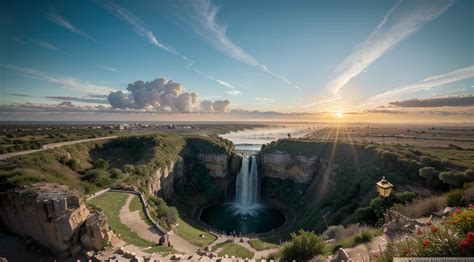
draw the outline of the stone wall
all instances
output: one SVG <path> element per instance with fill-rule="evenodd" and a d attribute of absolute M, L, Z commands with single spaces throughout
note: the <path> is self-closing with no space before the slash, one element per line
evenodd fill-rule
<path fill-rule="evenodd" d="M 63 257 L 79 254 L 83 249 L 88 250 L 94 249 L 98 250 L 102 249 L 109 244 L 111 233 L 108 231 L 106 217 L 97 211 L 91 212 L 87 207 L 78 193 L 72 191 L 66 186 L 44 183 L 39 183 L 11 191 L 0 193 L 0 223 L 11 231 L 23 236 L 28 236 L 43 246 L 55 253 Z"/>
<path fill-rule="evenodd" d="M 309 183 L 317 172 L 320 159 L 316 156 L 308 157 L 295 155 L 291 155 L 286 153 L 271 153 L 269 154 L 263 154 L 259 155 L 260 170 L 262 177 L 269 177 L 276 178 L 285 179 L 289 178 L 295 181 L 305 183 Z"/>

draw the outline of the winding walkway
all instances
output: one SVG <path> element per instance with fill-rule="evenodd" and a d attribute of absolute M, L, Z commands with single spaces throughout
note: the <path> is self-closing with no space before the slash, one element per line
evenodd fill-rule
<path fill-rule="evenodd" d="M 163 236 L 163 233 L 156 229 L 156 227 L 148 225 L 143 219 L 140 215 L 138 210 L 134 211 L 130 211 L 129 207 L 133 197 L 138 197 L 134 194 L 130 194 L 126 201 L 124 205 L 121 209 L 119 214 L 121 223 L 125 225 L 137 233 L 140 237 L 144 239 L 158 244 L 161 236 Z M 169 239 L 174 249 L 182 253 L 189 254 L 193 254 L 200 248 L 192 244 L 171 231 L 168 233 Z"/>

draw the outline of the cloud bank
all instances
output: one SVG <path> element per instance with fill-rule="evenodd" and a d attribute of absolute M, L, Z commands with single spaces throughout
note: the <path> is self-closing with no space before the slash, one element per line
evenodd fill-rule
<path fill-rule="evenodd" d="M 191 93 L 185 92 L 184 87 L 179 83 L 172 81 L 168 81 L 163 78 L 158 78 L 150 82 L 145 82 L 140 80 L 128 85 L 127 92 L 119 91 L 110 93 L 108 100 L 112 108 L 129 109 L 144 109 L 150 111 L 181 113 L 227 113 L 230 102 L 227 100 L 220 100 L 212 101 L 206 100 L 200 101 L 195 93 Z"/>
<path fill-rule="evenodd" d="M 394 6 L 386 15 L 379 24 L 366 41 L 357 46 L 350 55 L 343 60 L 337 67 L 334 73 L 335 77 L 327 83 L 326 87 L 332 92 L 336 94 L 352 79 L 358 75 L 375 61 L 396 45 L 422 28 L 427 23 L 433 20 L 443 13 L 453 4 L 454 0 L 445 0 L 441 1 L 399 1 Z"/>
<path fill-rule="evenodd" d="M 429 108 L 438 107 L 467 107 L 474 106 L 474 95 L 466 95 L 462 96 L 455 96 L 438 98 L 420 99 L 412 99 L 400 101 L 390 102 L 389 105 L 397 107 L 413 108 L 424 107 L 424 108 L 431 107 Z"/>

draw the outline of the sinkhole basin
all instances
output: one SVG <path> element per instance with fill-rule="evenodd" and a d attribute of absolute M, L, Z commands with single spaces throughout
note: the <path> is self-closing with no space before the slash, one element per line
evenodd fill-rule
<path fill-rule="evenodd" d="M 244 234 L 263 233 L 271 231 L 278 228 L 284 224 L 286 219 L 284 215 L 280 210 L 261 204 L 259 204 L 247 210 L 243 210 L 234 203 L 222 203 L 216 205 L 210 206 L 203 209 L 200 218 L 201 220 L 215 229 L 229 233 L 233 231 Z"/>

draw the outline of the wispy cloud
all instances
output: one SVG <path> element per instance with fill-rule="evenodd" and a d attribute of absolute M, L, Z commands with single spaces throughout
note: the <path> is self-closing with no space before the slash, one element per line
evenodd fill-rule
<path fill-rule="evenodd" d="M 211 0 L 197 0 L 193 1 L 186 1 L 181 3 L 187 6 L 192 13 L 185 17 L 193 28 L 194 32 L 210 44 L 219 51 L 232 58 L 246 64 L 257 68 L 273 76 L 294 87 L 299 89 L 300 88 L 281 75 L 275 73 L 244 50 L 227 37 L 226 33 L 227 29 L 227 25 L 220 24 L 215 20 L 219 11 L 219 7 L 212 4 Z"/>
<path fill-rule="evenodd" d="M 91 36 L 87 33 L 79 29 L 69 21 L 65 18 L 61 16 L 53 10 L 52 10 L 47 14 L 47 18 L 54 23 L 78 35 L 82 37 L 86 38 L 95 42 L 97 42 L 96 39 Z"/>
<path fill-rule="evenodd" d="M 67 76 L 52 76 L 44 72 L 38 70 L 12 65 L 0 64 L 0 68 L 2 68 L 8 72 L 14 74 L 26 77 L 47 81 L 56 85 L 62 88 L 70 90 L 81 93 L 92 94 L 108 94 L 115 89 L 110 87 L 99 85 L 93 84 L 89 82 L 76 78 Z"/>
<path fill-rule="evenodd" d="M 148 29 L 144 23 L 137 17 L 133 14 L 131 12 L 110 0 L 97 0 L 96 2 L 102 7 L 108 11 L 120 20 L 128 25 L 140 36 L 144 38 L 151 44 L 167 52 L 177 56 L 189 63 L 188 66 L 192 65 L 194 63 L 192 60 L 181 54 L 173 47 L 164 43 L 158 39 L 152 31 Z"/>
<path fill-rule="evenodd" d="M 57 47 L 52 44 L 49 43 L 38 39 L 29 39 L 30 42 L 42 48 L 47 49 L 53 51 L 60 51 Z"/>
<path fill-rule="evenodd" d="M 328 99 L 321 100 L 313 103 L 307 104 L 301 107 L 310 107 L 316 105 L 323 104 L 335 101 L 341 99 L 341 97 L 340 96 L 336 96 L 336 97 Z"/>
<path fill-rule="evenodd" d="M 442 107 L 469 107 L 474 106 L 474 95 L 464 95 L 460 96 L 453 96 L 436 98 L 422 99 L 412 99 L 400 101 L 390 102 L 389 105 L 397 107 L 413 108 Z"/>
<path fill-rule="evenodd" d="M 395 5 L 386 15 L 366 41 L 357 46 L 350 55 L 343 60 L 337 67 L 334 73 L 335 77 L 325 86 L 335 94 L 342 88 L 352 79 L 358 75 L 370 65 L 403 40 L 418 31 L 427 23 L 436 18 L 448 9 L 453 4 L 454 0 L 444 0 L 442 1 L 398 1 Z"/>
<path fill-rule="evenodd" d="M 225 86 L 231 89 L 234 89 L 234 86 L 227 82 L 217 79 L 213 78 L 215 77 L 209 76 L 208 79 L 212 80 L 220 84 L 221 85 Z"/>
<path fill-rule="evenodd" d="M 101 99 L 82 97 L 63 96 L 47 96 L 43 98 L 45 98 L 55 100 L 66 101 L 70 101 L 86 103 L 101 104 L 109 104 L 109 101 L 106 99 Z"/>
<path fill-rule="evenodd" d="M 368 99 L 372 102 L 403 95 L 411 93 L 422 90 L 427 90 L 437 86 L 474 77 L 474 66 L 470 66 L 465 68 L 459 69 L 445 74 L 433 76 L 427 78 L 420 82 L 393 89 L 374 96 Z"/>
<path fill-rule="evenodd" d="M 113 72 L 117 73 L 118 71 L 117 69 L 110 67 L 102 66 L 98 66 L 99 69 L 106 71 Z"/>

